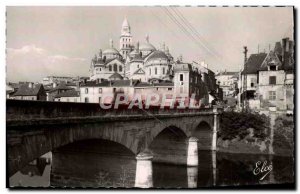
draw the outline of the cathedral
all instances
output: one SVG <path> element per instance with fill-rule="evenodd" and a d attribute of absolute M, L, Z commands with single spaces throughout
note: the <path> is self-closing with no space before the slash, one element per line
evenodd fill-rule
<path fill-rule="evenodd" d="M 189 101 L 190 97 L 195 93 L 195 100 L 203 105 L 207 105 L 211 95 L 215 95 L 216 87 L 214 73 L 202 64 L 188 63 L 182 62 L 182 55 L 175 61 L 169 51 L 168 47 L 164 44 L 159 49 L 152 45 L 147 34 L 144 42 L 137 41 L 134 45 L 129 23 L 125 17 L 122 26 L 118 49 L 115 46 L 111 38 L 109 48 L 99 51 L 91 61 L 90 72 L 90 80 L 86 81 L 80 85 L 80 101 L 88 103 L 112 103 L 104 100 L 105 94 L 110 94 L 114 95 L 121 93 L 128 95 L 129 99 L 136 94 L 141 94 L 144 101 L 148 95 L 155 93 L 161 95 L 168 95 L 168 98 L 183 96 Z"/>
<path fill-rule="evenodd" d="M 168 47 L 164 43 L 161 49 L 156 48 L 150 43 L 148 34 L 145 41 L 140 43 L 138 40 L 134 45 L 130 26 L 127 18 L 125 18 L 122 25 L 119 43 L 119 49 L 116 48 L 112 39 L 110 39 L 110 47 L 103 51 L 100 49 L 99 53 L 95 55 L 91 62 L 90 73 L 90 80 L 125 80 L 129 79 L 136 80 L 143 82 L 157 83 L 163 81 L 172 81 L 173 77 L 173 65 L 174 63 L 173 58 L 169 51 Z"/>

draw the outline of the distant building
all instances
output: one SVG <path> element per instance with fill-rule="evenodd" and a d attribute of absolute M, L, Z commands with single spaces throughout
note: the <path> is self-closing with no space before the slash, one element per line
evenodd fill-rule
<path fill-rule="evenodd" d="M 62 92 L 58 94 L 54 97 L 54 101 L 67 102 L 80 102 L 80 92 L 75 90 L 76 89 L 71 89 L 73 90 L 68 90 L 64 92 Z"/>
<path fill-rule="evenodd" d="M 51 88 L 48 92 L 47 90 L 47 101 L 54 101 L 56 96 L 61 93 L 65 92 L 69 90 L 74 90 L 74 88 L 67 86 L 66 83 L 62 82 L 61 83 L 57 85 L 58 84 L 54 83 L 52 89 Z"/>
<path fill-rule="evenodd" d="M 252 54 L 247 61 L 243 70 L 241 73 L 242 77 L 241 82 L 242 89 L 241 90 L 241 104 L 246 108 L 268 114 L 269 109 L 282 113 L 292 113 L 294 109 L 294 67 L 295 63 L 294 58 L 294 42 L 286 38 L 282 40 L 282 44 L 279 42 L 276 43 L 274 50 L 267 53 Z"/>
<path fill-rule="evenodd" d="M 224 71 L 222 72 L 217 72 L 215 76 L 218 84 L 219 84 L 220 88 L 222 88 L 224 97 L 229 96 L 234 96 L 238 87 L 238 72 L 232 72 Z"/>
<path fill-rule="evenodd" d="M 72 77 L 60 76 L 48 76 L 42 79 L 42 84 L 45 85 L 56 83 L 65 82 L 65 83 L 69 82 L 73 82 L 71 81 L 75 78 Z"/>
<path fill-rule="evenodd" d="M 13 97 L 14 99 L 23 100 L 37 100 L 46 101 L 46 93 L 42 84 L 26 83 L 27 84 L 22 84 L 14 94 Z"/>

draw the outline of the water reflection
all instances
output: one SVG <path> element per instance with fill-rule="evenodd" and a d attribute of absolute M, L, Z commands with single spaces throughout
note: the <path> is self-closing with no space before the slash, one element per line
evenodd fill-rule
<path fill-rule="evenodd" d="M 51 152 L 48 153 L 35 160 L 31 162 L 20 171 L 15 174 L 11 177 L 9 179 L 10 186 L 13 187 L 19 186 L 24 187 L 46 187 L 50 186 L 50 180 L 51 162 L 52 156 Z"/>
<path fill-rule="evenodd" d="M 294 183 L 294 175 L 293 168 L 294 162 L 292 157 L 285 157 L 262 155 L 236 154 L 229 154 L 204 151 L 199 151 L 199 167 L 190 167 L 153 163 L 153 186 L 156 188 L 189 188 L 236 185 L 249 185 L 262 184 Z M 80 187 L 133 187 L 135 180 L 136 162 L 135 157 L 113 155 L 106 153 L 99 153 L 89 147 L 90 152 L 83 152 L 65 149 L 58 152 L 44 156 L 32 162 L 10 178 L 10 186 L 66 186 L 71 187 L 75 186 Z M 254 175 L 253 172 L 257 161 L 267 161 L 268 165 L 272 164 L 273 169 L 263 180 L 259 180 L 261 176 Z M 51 159 L 53 159 L 53 163 L 51 165 Z"/>

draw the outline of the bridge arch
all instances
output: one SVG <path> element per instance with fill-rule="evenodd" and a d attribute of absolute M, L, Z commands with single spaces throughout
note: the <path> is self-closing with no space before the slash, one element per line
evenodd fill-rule
<path fill-rule="evenodd" d="M 91 124 L 78 125 L 74 124 L 57 126 L 58 125 L 51 125 L 43 127 L 43 131 L 39 133 L 31 134 L 24 133 L 18 137 L 19 139 L 17 143 L 15 143 L 9 147 L 10 155 L 8 159 L 10 161 L 9 170 L 9 175 L 12 175 L 25 166 L 30 162 L 46 153 L 67 145 L 73 143 L 86 140 L 96 139 L 100 139 L 114 142 L 119 144 L 125 147 L 133 153 L 136 154 L 139 152 L 138 146 L 143 139 L 136 137 L 140 135 L 138 134 L 138 129 L 119 130 L 119 128 L 113 123 L 103 125 Z M 35 131 L 34 127 L 30 126 L 19 129 L 13 129 L 20 131 Z"/>
<path fill-rule="evenodd" d="M 159 132 L 153 139 L 149 146 L 149 148 L 153 153 L 153 160 L 156 162 L 167 163 L 182 164 L 186 164 L 187 142 L 187 135 L 185 131 L 173 125 L 169 125 L 171 126 L 166 127 Z"/>
<path fill-rule="evenodd" d="M 209 124 L 209 122 L 203 120 L 199 122 L 199 123 L 196 127 L 192 133 L 192 136 L 198 138 L 198 149 L 201 150 L 210 150 L 212 145 L 213 127 L 213 126 Z"/>

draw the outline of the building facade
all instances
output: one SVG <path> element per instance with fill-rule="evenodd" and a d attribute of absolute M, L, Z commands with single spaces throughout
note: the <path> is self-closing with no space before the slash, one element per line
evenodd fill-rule
<path fill-rule="evenodd" d="M 294 107 L 294 42 L 288 38 L 283 38 L 282 43 L 277 42 L 274 49 L 267 53 L 252 54 L 247 61 L 241 74 L 241 97 L 240 99 L 242 108 L 258 111 L 267 114 L 271 110 L 280 113 L 293 113 Z"/>

